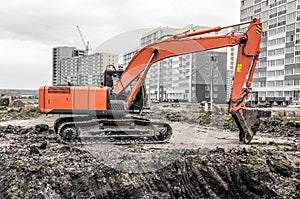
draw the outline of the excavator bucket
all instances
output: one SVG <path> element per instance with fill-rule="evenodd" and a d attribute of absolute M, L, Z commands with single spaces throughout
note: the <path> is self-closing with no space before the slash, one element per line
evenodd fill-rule
<path fill-rule="evenodd" d="M 250 143 L 250 142 L 258 129 L 260 124 L 259 111 L 254 109 L 252 110 L 244 109 L 240 109 L 236 112 L 237 113 L 232 115 L 240 131 L 239 136 L 240 141 L 246 143 L 246 144 Z"/>

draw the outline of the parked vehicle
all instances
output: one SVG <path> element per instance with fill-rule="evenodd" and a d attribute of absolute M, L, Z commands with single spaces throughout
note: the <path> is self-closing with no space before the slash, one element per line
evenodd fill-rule
<path fill-rule="evenodd" d="M 300 102 L 294 102 L 292 103 L 286 107 L 290 108 L 300 108 Z"/>

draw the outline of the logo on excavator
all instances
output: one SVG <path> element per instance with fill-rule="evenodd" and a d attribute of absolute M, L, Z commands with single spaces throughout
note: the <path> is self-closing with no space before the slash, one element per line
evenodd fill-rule
<path fill-rule="evenodd" d="M 242 70 L 242 64 L 238 64 L 237 67 L 236 72 L 239 72 L 239 74 Z"/>
<path fill-rule="evenodd" d="M 261 34 L 262 29 L 260 25 L 256 25 L 256 34 Z"/>

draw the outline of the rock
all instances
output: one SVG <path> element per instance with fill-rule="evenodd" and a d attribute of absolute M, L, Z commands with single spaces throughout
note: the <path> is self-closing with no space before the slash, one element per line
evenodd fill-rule
<path fill-rule="evenodd" d="M 39 125 L 35 125 L 35 129 L 37 132 L 41 132 L 48 131 L 49 130 L 49 126 L 46 124 L 37 124 Z"/>
<path fill-rule="evenodd" d="M 47 145 L 47 141 L 43 141 L 39 146 L 38 148 L 41 149 L 46 149 Z"/>
<path fill-rule="evenodd" d="M 30 155 L 35 154 L 40 154 L 40 153 L 37 147 L 35 146 L 30 146 L 29 153 Z"/>

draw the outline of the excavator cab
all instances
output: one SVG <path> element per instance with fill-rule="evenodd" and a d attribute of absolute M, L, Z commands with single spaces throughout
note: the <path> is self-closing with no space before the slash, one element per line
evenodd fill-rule
<path fill-rule="evenodd" d="M 132 104 L 129 108 L 129 113 L 134 113 L 139 114 L 142 110 L 144 106 L 146 103 L 146 89 L 144 83 L 140 88 Z M 102 81 L 103 85 L 111 88 L 121 76 L 123 72 L 123 70 L 107 69 L 104 71 L 103 82 Z M 111 99 L 116 100 L 121 100 L 125 101 L 126 100 L 128 95 L 130 92 L 130 85 L 129 88 L 124 90 L 123 92 L 118 95 L 115 95 L 111 97 Z M 110 94 L 113 95 L 113 93 Z"/>

